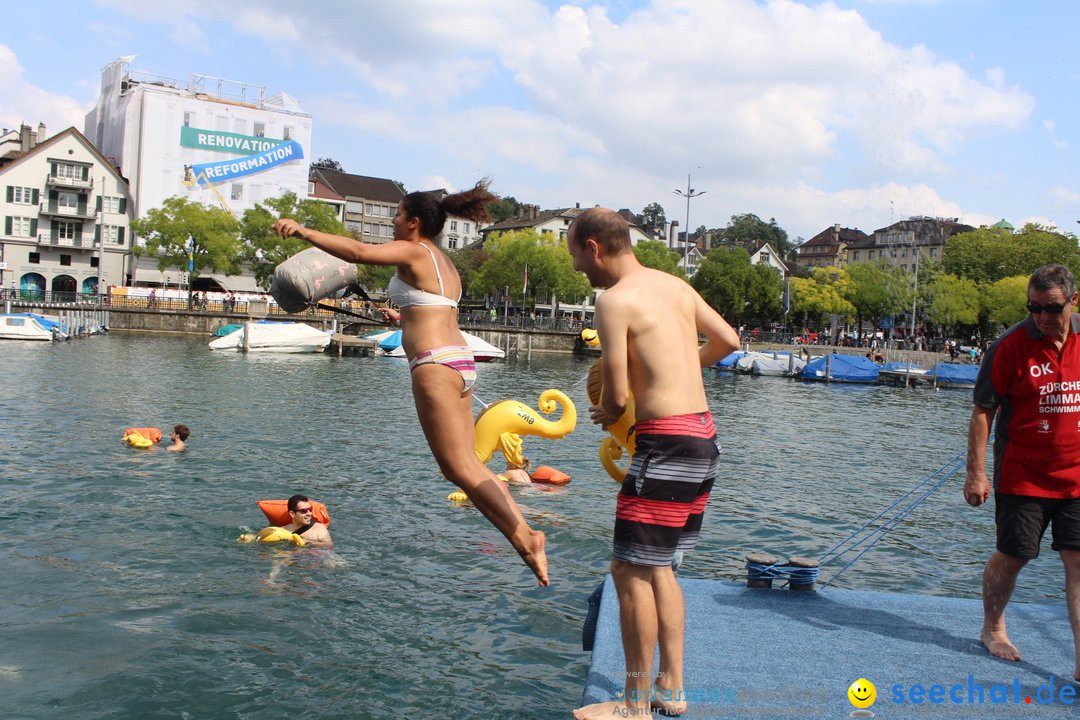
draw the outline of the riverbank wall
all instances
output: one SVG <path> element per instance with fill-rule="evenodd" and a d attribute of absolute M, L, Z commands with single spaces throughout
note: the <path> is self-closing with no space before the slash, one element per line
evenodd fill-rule
<path fill-rule="evenodd" d="M 109 330 L 117 332 L 209 336 L 224 325 L 269 319 L 304 323 L 319 330 L 330 331 L 334 328 L 334 317 L 326 313 L 293 315 L 208 312 L 196 310 L 163 310 L 140 308 L 114 308 L 109 310 Z M 578 333 L 565 331 L 524 330 L 517 328 L 499 329 L 496 325 L 474 326 L 462 324 L 463 329 L 512 354 L 517 353 L 540 352 L 572 353 L 580 342 Z M 347 325 L 349 334 L 361 334 L 387 328 L 378 323 L 346 319 L 338 319 L 337 327 L 339 331 Z M 56 313 L 59 308 L 38 306 L 18 309 L 47 314 Z"/>
<path fill-rule="evenodd" d="M 335 315 L 325 311 L 315 311 L 294 315 L 268 314 L 257 307 L 255 312 L 232 312 L 132 307 L 121 308 L 62 303 L 16 302 L 11 305 L 14 312 L 27 311 L 48 315 L 71 309 L 103 309 L 109 313 L 108 327 L 111 331 L 162 334 L 209 336 L 224 325 L 268 319 L 302 322 L 322 331 L 334 330 Z M 508 355 L 549 352 L 560 353 L 586 352 L 599 355 L 597 351 L 583 347 L 578 331 L 509 327 L 500 327 L 497 323 L 475 324 L 462 322 L 463 329 L 506 351 Z M 852 355 L 866 355 L 866 348 L 838 347 L 822 345 L 807 346 L 777 343 L 744 343 L 741 349 L 765 352 L 807 352 L 817 355 L 833 352 Z M 887 361 L 913 362 L 922 367 L 929 367 L 937 362 L 949 360 L 943 353 L 886 348 L 881 351 Z M 377 323 L 338 317 L 337 330 L 348 327 L 348 334 L 362 334 L 387 327 Z"/>

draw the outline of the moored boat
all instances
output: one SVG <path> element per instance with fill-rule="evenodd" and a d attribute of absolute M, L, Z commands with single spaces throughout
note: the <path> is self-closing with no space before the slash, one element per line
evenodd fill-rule
<path fill-rule="evenodd" d="M 739 373 L 770 376 L 798 376 L 806 364 L 805 359 L 787 352 L 748 352 L 735 363 L 735 371 Z"/>
<path fill-rule="evenodd" d="M 974 387 L 979 371 L 979 365 L 939 362 L 925 374 L 924 380 L 935 387 L 942 388 L 968 389 Z"/>
<path fill-rule="evenodd" d="M 230 334 L 212 340 L 209 344 L 210 350 L 230 350 L 256 352 L 298 353 L 321 352 L 330 344 L 331 334 L 311 327 L 303 323 L 283 322 L 254 322 L 245 324 Z M 248 337 L 245 344 L 245 332 Z"/>
<path fill-rule="evenodd" d="M 912 362 L 895 361 L 886 363 L 879 372 L 879 381 L 883 383 L 898 386 L 918 383 L 925 379 L 928 370 Z"/>
<path fill-rule="evenodd" d="M 0 317 L 0 339 L 47 341 L 57 340 L 65 337 L 60 324 L 57 320 L 33 313 L 2 313 Z"/>
<path fill-rule="evenodd" d="M 862 356 L 833 353 L 812 360 L 806 364 L 802 371 L 801 377 L 805 380 L 848 383 L 873 383 L 877 382 L 881 368 L 870 360 Z"/>

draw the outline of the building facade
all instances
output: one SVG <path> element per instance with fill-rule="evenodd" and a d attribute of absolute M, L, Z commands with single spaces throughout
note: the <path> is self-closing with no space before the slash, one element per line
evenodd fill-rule
<path fill-rule="evenodd" d="M 193 74 L 186 83 L 130 70 L 131 57 L 122 57 L 102 70 L 99 100 L 85 118 L 84 132 L 104 156 L 112 160 L 128 180 L 136 217 L 141 217 L 173 195 L 209 205 L 218 205 L 238 216 L 262 201 L 291 191 L 301 198 L 307 197 L 311 118 L 295 99 L 283 93 L 266 98 L 263 88 Z M 161 274 L 154 258 L 144 258 L 137 268 L 135 281 L 159 281 Z"/>
<path fill-rule="evenodd" d="M 350 174 L 323 168 L 313 168 L 311 174 L 312 199 L 342 203 L 342 219 L 347 228 L 361 240 L 368 243 L 385 243 L 393 240 L 393 219 L 398 206 L 404 195 L 396 183 L 388 179 Z"/>
<path fill-rule="evenodd" d="M 867 240 L 869 236 L 861 230 L 841 227 L 839 223 L 822 231 L 804 243 L 797 249 L 798 257 L 798 267 L 803 268 L 830 267 L 844 268 L 852 261 L 849 251 L 850 246 Z"/>
<path fill-rule="evenodd" d="M 0 284 L 6 289 L 15 289 L 25 297 L 73 300 L 79 295 L 95 295 L 109 285 L 124 284 L 127 267 L 132 257 L 130 224 L 134 206 L 125 179 L 85 136 L 73 127 L 45 140 L 43 125 L 36 134 L 24 126 L 18 150 L 0 139 L 4 154 L 0 159 L 0 217 L 4 218 L 0 242 Z"/>
<path fill-rule="evenodd" d="M 572 208 L 541 210 L 536 206 L 526 206 L 526 210 L 523 214 L 486 226 L 480 230 L 483 240 L 502 232 L 531 229 L 541 236 L 554 236 L 565 242 L 571 222 L 583 212 L 579 203 Z M 635 247 L 639 242 L 653 239 L 653 237 L 636 224 L 629 223 L 630 244 Z"/>
<path fill-rule="evenodd" d="M 914 272 L 918 258 L 942 261 L 946 240 L 954 234 L 973 231 L 975 227 L 961 223 L 955 218 L 935 218 L 922 216 L 906 219 L 877 230 L 869 236 L 848 246 L 849 262 L 876 262 L 898 267 L 905 272 Z"/>

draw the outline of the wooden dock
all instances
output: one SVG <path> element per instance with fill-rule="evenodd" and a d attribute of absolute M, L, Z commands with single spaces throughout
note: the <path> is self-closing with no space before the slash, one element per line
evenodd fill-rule
<path fill-rule="evenodd" d="M 373 354 L 376 343 L 372 340 L 352 335 L 345 335 L 339 332 L 334 334 L 327 349 L 328 353 L 336 355 L 340 357 L 344 355 L 366 357 Z"/>

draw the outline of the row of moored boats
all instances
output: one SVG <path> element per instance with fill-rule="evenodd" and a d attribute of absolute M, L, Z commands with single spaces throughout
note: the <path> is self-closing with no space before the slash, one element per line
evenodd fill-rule
<path fill-rule="evenodd" d="M 324 352 L 333 338 L 333 333 L 314 328 L 304 323 L 269 321 L 258 321 L 241 324 L 227 325 L 218 330 L 209 344 L 210 350 L 228 350 L 248 352 L 298 353 Z M 373 331 L 361 337 L 371 341 L 381 354 L 405 357 L 401 330 Z M 505 357 L 505 351 L 474 335 L 462 332 L 477 361 L 488 361 Z"/>
<path fill-rule="evenodd" d="M 832 353 L 807 359 L 800 355 L 782 351 L 764 352 L 737 350 L 714 365 L 717 370 L 753 375 L 791 377 L 812 381 L 851 383 L 881 383 L 901 385 L 914 384 L 928 384 L 936 387 L 957 388 L 973 388 L 979 369 L 978 365 L 940 362 L 928 368 L 909 362 L 888 362 L 880 364 L 862 356 Z"/>

